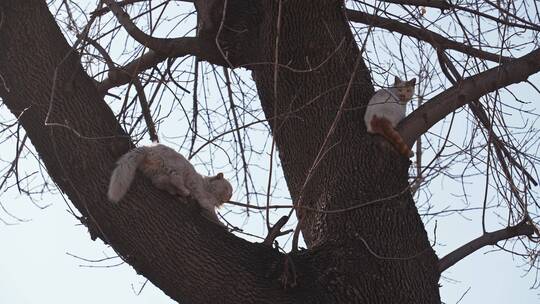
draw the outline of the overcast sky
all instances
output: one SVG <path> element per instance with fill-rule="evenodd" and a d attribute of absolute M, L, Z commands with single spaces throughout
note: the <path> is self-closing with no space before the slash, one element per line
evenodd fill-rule
<path fill-rule="evenodd" d="M 20 196 L 15 187 L 0 195 L 0 202 L 5 210 L 0 210 L 0 219 L 15 225 L 0 224 L 0 304 L 34 304 L 53 303 L 57 304 L 134 303 L 174 303 L 167 296 L 149 283 L 140 291 L 147 279 L 136 274 L 129 265 L 121 264 L 121 260 L 115 257 L 114 252 L 100 241 L 92 241 L 87 231 L 68 211 L 68 206 L 60 194 L 46 194 L 38 201 L 42 206 L 49 205 L 44 209 L 37 208 L 26 196 Z M 514 259 L 509 253 L 493 252 L 491 247 L 486 247 L 463 260 L 445 272 L 440 280 L 442 300 L 446 303 L 456 303 L 463 297 L 459 303 L 485 303 L 496 304 L 519 303 L 540 303 L 539 290 L 529 290 L 534 281 L 534 273 L 527 275 L 520 259 Z M 481 234 L 480 212 L 473 211 L 463 215 L 452 215 L 438 221 L 436 231 L 437 237 L 436 252 L 440 257 Z M 453 193 L 459 192 L 459 184 L 440 179 L 429 186 L 441 210 L 446 203 L 460 201 Z M 479 178 L 471 184 L 470 200 L 478 202 L 483 193 L 483 179 Z M 0 145 L 0 159 L 8 162 L 13 154 L 13 141 Z M 526 95 L 527 100 L 538 100 L 538 94 L 524 86 L 518 93 Z M 433 241 L 436 222 L 432 221 L 425 227 Z M 0 107 L 0 118 L 13 118 L 4 107 Z M 258 223 L 249 222 L 244 228 L 255 231 L 259 229 Z M 27 173 L 38 169 L 35 164 L 24 169 Z M 113 257 L 101 262 L 84 261 L 79 259 L 100 260 Z M 539 85 L 539 77 L 535 76 L 532 81 Z M 7 212 L 23 220 L 19 221 L 10 216 Z M 267 176 L 254 176 L 264 181 Z M 459 127 L 455 132 L 459 138 L 460 132 Z M 167 126 L 159 131 L 168 132 Z"/>

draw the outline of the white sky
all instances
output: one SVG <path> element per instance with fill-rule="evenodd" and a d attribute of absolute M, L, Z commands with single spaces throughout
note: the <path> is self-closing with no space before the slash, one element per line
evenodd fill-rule
<path fill-rule="evenodd" d="M 15 225 L 0 225 L 0 304 L 69 303 L 89 304 L 98 303 L 174 303 L 149 282 L 139 296 L 135 294 L 146 280 L 134 272 L 129 265 L 110 267 L 99 267 L 120 263 L 118 258 L 99 263 L 86 262 L 68 255 L 68 253 L 87 259 L 95 260 L 114 256 L 114 252 L 100 241 L 91 241 L 85 227 L 66 211 L 68 206 L 59 195 L 46 194 L 41 200 L 42 205 L 51 204 L 48 208 L 42 210 L 34 206 L 26 197 L 21 197 L 13 188 L 0 196 L 0 202 L 12 215 L 29 220 Z M 492 304 L 515 303 L 538 303 L 540 299 L 539 291 L 529 289 L 534 280 L 534 272 L 524 277 L 524 267 L 519 267 L 522 262 L 506 253 L 498 252 L 486 253 L 492 249 L 488 247 L 473 254 L 443 273 L 441 292 L 443 303 L 456 303 L 467 292 L 460 303 L 488 303 Z M 466 214 L 469 219 L 456 215 L 439 220 L 437 226 L 437 242 L 436 251 L 441 256 L 481 234 L 480 212 L 476 211 Z M 431 184 L 431 191 L 436 193 L 437 207 L 443 208 L 447 202 L 453 202 L 459 199 L 452 195 L 458 186 L 441 180 Z M 479 179 L 474 181 L 470 195 L 472 200 L 482 196 L 483 180 Z M 13 144 L 6 143 L 0 146 L 1 159 L 8 160 L 13 151 Z M 242 228 L 250 231 L 260 231 L 260 223 L 251 222 Z M 9 215 L 0 209 L 0 219 L 16 223 Z M 529 89 L 524 94 L 529 95 L 529 100 L 538 100 L 538 95 Z M 432 239 L 434 222 L 430 222 L 425 228 Z M 160 130 L 173 136 L 173 129 L 165 126 Z M 2 107 L 0 117 L 13 118 Z M 266 175 L 257 175 L 253 178 L 266 181 Z M 539 77 L 534 77 L 534 83 L 539 84 Z"/>

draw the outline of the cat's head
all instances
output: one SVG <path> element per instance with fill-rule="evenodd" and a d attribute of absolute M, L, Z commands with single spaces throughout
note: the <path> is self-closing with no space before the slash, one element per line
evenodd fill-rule
<path fill-rule="evenodd" d="M 416 81 L 415 77 L 411 80 L 407 81 L 403 81 L 397 76 L 395 76 L 394 84 L 393 86 L 395 89 L 396 96 L 399 98 L 400 102 L 408 102 L 412 97 L 414 92 L 414 88 Z"/>
<path fill-rule="evenodd" d="M 230 183 L 224 177 L 223 173 L 219 173 L 215 176 L 209 177 L 210 191 L 219 201 L 220 205 L 225 202 L 229 201 L 232 196 L 233 189 Z"/>

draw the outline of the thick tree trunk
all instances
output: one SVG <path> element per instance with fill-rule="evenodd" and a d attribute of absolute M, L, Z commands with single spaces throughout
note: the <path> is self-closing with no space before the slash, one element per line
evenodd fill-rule
<path fill-rule="evenodd" d="M 413 201 L 406 188 L 408 163 L 382 142 L 366 134 L 362 119 L 363 109 L 373 91 L 367 69 L 362 63 L 357 73 L 345 111 L 325 155 L 303 193 L 303 205 L 326 211 L 349 207 L 384 198 L 391 198 L 350 211 L 334 213 L 303 211 L 303 229 L 311 249 L 285 256 L 269 248 L 239 239 L 201 217 L 197 203 L 179 201 L 154 188 L 143 178 L 137 178 L 122 204 L 115 206 L 107 202 L 105 194 L 109 176 L 115 160 L 129 149 L 131 143 L 123 133 L 113 114 L 99 95 L 92 81 L 82 69 L 77 54 L 69 47 L 42 0 L 3 0 L 0 4 L 3 20 L 0 29 L 0 73 L 6 84 L 0 83 L 0 96 L 25 129 L 53 179 L 83 215 L 82 220 L 93 234 L 108 243 L 134 268 L 175 300 L 192 303 L 439 303 L 437 259 L 431 248 Z M 307 173 L 336 115 L 359 52 L 344 17 L 340 1 L 303 1 L 289 0 L 283 2 L 279 40 L 279 63 L 290 68 L 279 68 L 277 85 L 273 80 L 274 65 L 254 65 L 253 73 L 265 112 L 270 119 L 291 194 L 297 201 Z M 256 56 L 260 62 L 273 62 L 279 1 L 263 1 Z M 289 281 L 295 278 L 293 271 L 296 275 L 297 287 L 284 289 L 282 279 L 285 272 Z M 318 67 L 309 72 L 296 71 L 311 67 Z"/>
<path fill-rule="evenodd" d="M 409 161 L 400 156 L 384 142 L 366 134 L 363 117 L 365 107 L 373 92 L 369 72 L 363 62 L 359 65 L 344 112 L 331 139 L 324 148 L 324 158 L 319 162 L 309 183 L 305 186 L 305 180 L 336 116 L 351 77 L 359 51 L 350 31 L 340 1 L 319 0 L 307 1 L 281 1 L 281 16 L 279 16 L 279 1 L 264 1 L 264 8 L 260 11 L 266 12 L 260 30 L 260 62 L 275 62 L 276 42 L 279 46 L 278 77 L 274 77 L 276 65 L 259 65 L 253 72 L 263 107 L 271 125 L 292 197 L 296 201 L 302 196 L 301 204 L 324 212 L 300 209 L 306 241 L 313 246 L 335 241 L 334 253 L 346 262 L 338 266 L 338 273 L 344 274 L 348 285 L 339 285 L 344 294 L 362 294 L 366 302 L 391 303 L 403 302 L 434 303 L 439 301 L 437 259 L 428 241 L 427 236 L 409 191 L 407 182 Z M 363 204 L 367 206 L 343 212 L 325 213 Z M 278 40 L 276 30 L 278 21 L 281 27 Z M 315 67 L 314 71 L 300 73 Z"/>

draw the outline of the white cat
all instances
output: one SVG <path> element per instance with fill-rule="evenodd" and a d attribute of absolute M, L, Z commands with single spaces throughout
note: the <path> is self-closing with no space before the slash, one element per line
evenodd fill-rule
<path fill-rule="evenodd" d="M 192 164 L 183 156 L 174 150 L 164 145 L 155 143 L 151 145 L 136 148 L 125 154 L 117 161 L 117 165 L 112 174 L 108 191 L 108 197 L 111 202 L 118 202 L 124 196 L 133 180 L 138 168 L 146 177 L 150 178 L 155 186 L 172 194 L 186 197 L 191 195 L 201 205 L 206 216 L 210 219 L 222 225 L 215 212 L 215 208 L 230 200 L 233 190 L 231 185 L 220 172 L 215 176 L 203 176 L 196 172 Z"/>
<path fill-rule="evenodd" d="M 368 104 L 364 118 L 368 133 L 379 134 L 386 138 L 396 149 L 400 153 L 411 158 L 414 154 L 403 140 L 398 132 L 394 128 L 406 115 L 406 103 L 412 99 L 416 78 L 409 81 L 403 81 L 396 75 L 393 87 L 379 90 L 373 95 Z"/>

